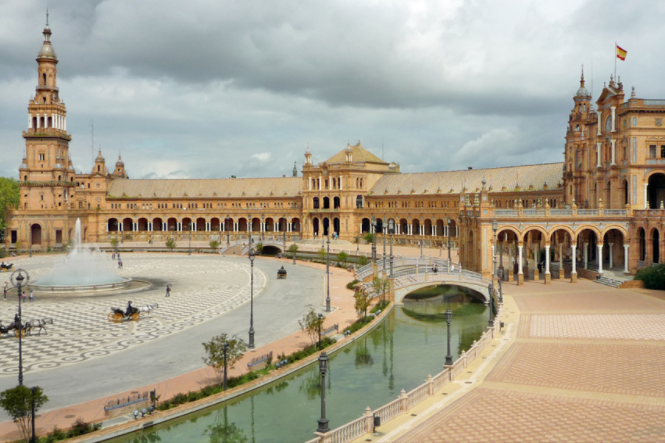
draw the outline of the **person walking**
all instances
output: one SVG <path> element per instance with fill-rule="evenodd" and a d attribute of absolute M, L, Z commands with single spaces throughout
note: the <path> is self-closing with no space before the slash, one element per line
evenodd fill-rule
<path fill-rule="evenodd" d="M 168 283 L 166 286 L 166 292 L 165 297 L 170 297 L 170 293 L 171 291 L 170 286 Z"/>
<path fill-rule="evenodd" d="M 29 301 L 32 302 L 34 302 L 34 293 L 32 289 L 29 296 Z"/>
<path fill-rule="evenodd" d="M 26 300 L 26 294 L 24 290 L 22 293 L 22 301 L 25 302 Z"/>

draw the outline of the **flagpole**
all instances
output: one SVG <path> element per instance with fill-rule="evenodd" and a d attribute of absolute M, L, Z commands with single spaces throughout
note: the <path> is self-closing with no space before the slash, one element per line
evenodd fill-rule
<path fill-rule="evenodd" d="M 617 56 L 617 45 L 615 40 L 615 54 L 614 58 L 615 62 L 614 73 L 614 78 L 616 82 L 616 69 L 617 63 L 616 61 L 618 57 Z"/>

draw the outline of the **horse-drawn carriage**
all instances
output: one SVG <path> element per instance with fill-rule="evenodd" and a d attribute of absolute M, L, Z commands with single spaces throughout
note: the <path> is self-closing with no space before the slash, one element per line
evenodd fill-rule
<path fill-rule="evenodd" d="M 0 264 L 0 271 L 4 272 L 8 272 L 13 268 L 14 264 L 12 263 L 7 263 L 3 262 L 1 263 Z"/>
<path fill-rule="evenodd" d="M 44 326 L 53 324 L 53 320 L 49 318 L 41 319 L 32 319 L 23 324 L 19 321 L 17 315 L 13 322 L 5 327 L 0 319 L 0 335 L 10 334 L 10 331 L 14 331 L 14 336 L 23 338 L 27 335 L 32 335 L 32 330 L 38 328 L 39 332 L 38 335 L 41 335 L 42 328 L 48 335 L 47 328 Z"/>
<path fill-rule="evenodd" d="M 285 269 L 283 265 L 277 272 L 277 278 L 280 279 L 286 279 L 287 275 L 287 271 Z"/>
<path fill-rule="evenodd" d="M 153 305 L 148 305 L 136 308 L 132 306 L 128 316 L 126 310 L 116 307 L 110 307 L 111 311 L 108 315 L 109 321 L 116 323 L 121 323 L 124 321 L 138 321 L 142 314 L 150 314 L 154 309 L 158 308 L 158 304 Z"/>

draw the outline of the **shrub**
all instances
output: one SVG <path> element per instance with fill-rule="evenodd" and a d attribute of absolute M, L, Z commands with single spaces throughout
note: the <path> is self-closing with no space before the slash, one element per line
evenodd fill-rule
<path fill-rule="evenodd" d="M 363 256 L 359 256 L 357 261 L 360 266 L 364 266 L 368 264 L 368 260 L 367 257 Z"/>
<path fill-rule="evenodd" d="M 351 333 L 353 333 L 364 327 L 364 326 L 372 321 L 373 317 L 369 316 L 371 317 L 363 317 L 358 320 L 351 325 L 344 329 L 344 332 L 348 331 Z"/>
<path fill-rule="evenodd" d="M 656 289 L 661 290 L 665 289 L 665 263 L 660 265 L 654 266 L 644 268 L 639 271 L 634 278 L 636 280 L 640 280 L 644 282 L 645 288 L 650 289 Z"/>
<path fill-rule="evenodd" d="M 356 285 L 360 282 L 356 279 L 354 279 L 354 280 L 346 284 L 347 289 L 354 290 Z"/>

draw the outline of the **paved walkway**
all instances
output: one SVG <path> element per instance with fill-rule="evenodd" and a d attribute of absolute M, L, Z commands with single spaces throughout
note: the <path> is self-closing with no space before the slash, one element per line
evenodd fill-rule
<path fill-rule="evenodd" d="M 581 279 L 577 285 L 559 281 L 549 285 L 529 283 L 521 287 L 505 285 L 506 301 L 505 318 L 507 335 L 493 342 L 483 355 L 487 361 L 468 368 L 473 374 L 450 383 L 430 401 L 414 412 L 417 416 L 402 417 L 383 426 L 380 433 L 364 441 L 431 442 L 449 441 L 460 442 L 650 442 L 665 441 L 665 364 L 665 298 L 660 291 L 614 289 Z"/>
<path fill-rule="evenodd" d="M 28 336 L 23 344 L 23 365 L 25 373 L 51 369 L 111 355 L 170 335 L 184 332 L 197 325 L 216 318 L 248 302 L 250 297 L 250 268 L 248 260 L 221 260 L 216 256 L 198 256 L 188 259 L 180 255 L 152 254 L 123 254 L 124 269 L 117 271 L 120 276 L 147 279 L 153 283 L 151 290 L 132 294 L 82 297 L 36 295 L 35 302 L 24 302 L 21 310 L 25 322 L 31 319 L 52 318 L 55 324 L 47 326 L 48 334 Z M 0 375 L 16 374 L 18 365 L 18 342 L 12 333 L 0 338 Z M 150 305 L 159 306 L 150 314 L 143 314 L 140 322 L 111 323 L 107 318 L 111 306 L 126 309 L 127 300 L 132 300 L 135 307 Z M 28 269 L 33 282 L 48 272 L 54 257 L 35 257 L 19 260 L 16 265 Z M 15 296 L 10 296 L 8 300 L 0 302 L 0 317 L 6 325 L 10 323 L 18 309 Z M 258 267 L 254 273 L 254 294 L 262 293 L 267 284 L 267 277 Z M 164 297 L 167 282 L 171 286 L 172 294 L 168 299 Z"/>
<path fill-rule="evenodd" d="M 162 399 L 168 399 L 178 393 L 198 389 L 215 382 L 213 371 L 201 364 L 202 348 L 199 343 L 222 331 L 216 325 L 216 331 L 204 330 L 205 336 L 187 337 L 189 334 L 178 334 L 179 339 L 174 349 L 186 354 L 188 345 L 197 355 L 185 362 L 161 346 L 145 346 L 120 354 L 130 370 L 123 373 L 122 380 L 125 386 L 132 387 L 126 390 L 118 389 L 111 391 L 106 395 L 95 396 L 93 400 L 77 404 L 68 399 L 65 391 L 53 395 L 54 388 L 47 388 L 46 392 L 58 406 L 41 414 L 37 421 L 38 432 L 46 433 L 56 425 L 61 428 L 70 426 L 77 417 L 98 421 L 105 419 L 103 407 L 110 400 L 129 395 L 133 391 L 141 392 L 156 389 Z M 288 278 L 278 283 L 290 282 L 297 285 L 299 280 L 305 293 L 312 293 L 314 298 L 309 301 L 300 297 L 292 297 L 288 300 L 280 299 L 281 307 L 265 305 L 270 296 L 266 292 L 255 300 L 255 327 L 257 331 L 257 348 L 247 354 L 229 374 L 234 376 L 246 371 L 246 364 L 252 358 L 272 351 L 274 355 L 293 352 L 311 343 L 309 337 L 296 326 L 290 325 L 288 330 L 272 326 L 267 333 L 265 327 L 259 326 L 259 320 L 266 325 L 270 318 L 275 326 L 286 319 L 279 312 L 289 311 L 291 317 L 297 314 L 300 319 L 304 312 L 313 306 L 320 312 L 325 303 L 324 278 L 319 279 L 317 288 L 310 287 L 303 278 L 303 272 L 315 272 L 320 276 L 326 265 L 300 263 L 294 267 L 289 261 L 265 258 L 255 260 L 255 267 L 275 270 L 284 263 L 289 273 Z M 324 328 L 338 323 L 340 330 L 356 320 L 353 293 L 344 286 L 353 278 L 349 272 L 338 268 L 331 268 L 330 290 L 332 306 L 336 309 L 326 317 Z M 16 426 L 10 422 L 0 423 L 0 441 L 17 440 L 19 436 Z M 75 383 L 92 389 L 105 383 L 106 376 L 92 373 L 93 378 L 83 383 L 74 374 Z M 155 369 L 170 366 L 178 375 L 163 379 Z M 242 338 L 246 336 L 247 312 L 242 312 Z M 229 320 L 242 310 L 249 311 L 246 305 L 221 318 Z M 88 373 L 89 363 L 83 363 L 72 367 Z M 36 378 L 26 377 L 29 386 Z M 234 327 L 226 322 L 225 332 Z M 71 370 L 58 376 L 70 377 Z M 173 346 L 174 342 L 165 341 L 164 345 Z M 128 363 L 133 358 L 139 358 L 135 363 Z M 146 375 L 136 379 L 133 374 Z M 108 359 L 102 359 L 91 363 L 104 362 Z M 141 350 L 145 351 L 145 355 L 137 354 Z M 202 327 L 197 327 L 191 332 L 196 332 Z M 53 371 L 44 371 L 45 376 Z M 11 386 L 15 384 L 12 375 Z M 140 383 L 142 379 L 150 382 Z"/>

